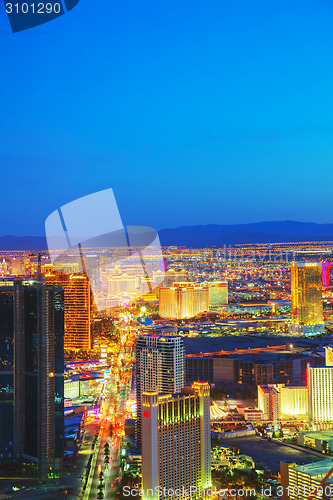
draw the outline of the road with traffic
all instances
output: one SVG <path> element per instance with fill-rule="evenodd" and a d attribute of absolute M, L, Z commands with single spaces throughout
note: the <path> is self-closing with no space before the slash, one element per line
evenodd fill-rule
<path fill-rule="evenodd" d="M 125 413 L 125 409 L 126 401 L 131 389 L 131 373 L 132 369 L 131 356 L 126 355 L 126 345 L 128 341 L 128 334 L 123 334 L 116 362 L 112 368 L 112 374 L 110 378 L 106 379 L 102 393 L 103 397 L 100 412 L 100 419 L 101 423 L 98 438 L 95 447 L 89 476 L 86 489 L 84 496 L 84 500 L 100 500 L 98 499 L 112 500 L 116 498 L 117 486 L 121 478 L 120 462 L 121 444 L 124 433 Z"/>

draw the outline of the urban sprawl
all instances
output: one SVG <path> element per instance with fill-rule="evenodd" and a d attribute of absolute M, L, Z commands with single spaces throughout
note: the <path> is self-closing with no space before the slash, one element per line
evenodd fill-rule
<path fill-rule="evenodd" d="M 333 409 L 333 242 L 308 242 L 302 243 L 252 244 L 199 249 L 163 247 L 163 257 L 146 248 L 136 248 L 127 256 L 115 248 L 88 248 L 78 257 L 69 251 L 60 262 L 45 251 L 0 251 L 0 498 L 37 499 L 64 497 L 91 500 L 138 498 L 145 500 L 224 498 L 278 498 L 294 500 L 333 499 Z"/>

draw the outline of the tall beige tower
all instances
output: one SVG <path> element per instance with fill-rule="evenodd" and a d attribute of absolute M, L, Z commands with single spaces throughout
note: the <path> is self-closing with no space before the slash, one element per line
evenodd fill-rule
<path fill-rule="evenodd" d="M 175 395 L 167 394 L 159 394 L 155 391 L 147 391 L 142 394 L 142 458 L 143 500 L 150 500 L 179 499 L 179 500 L 203 498 L 204 490 L 211 486 L 210 394 L 209 384 L 196 382 L 190 387 L 182 390 L 180 394 Z M 172 491 L 173 495 L 168 495 Z"/>
<path fill-rule="evenodd" d="M 169 393 L 174 394 L 179 393 L 185 384 L 185 352 L 182 338 L 176 336 L 151 334 L 153 335 L 141 335 L 137 338 L 136 349 L 136 390 L 137 406 L 138 410 L 137 415 L 136 438 L 138 447 L 141 447 L 141 432 L 142 410 L 141 405 L 143 391 L 156 391 L 159 393 Z"/>
<path fill-rule="evenodd" d="M 175 319 L 190 318 L 202 312 L 209 310 L 209 289 L 207 284 L 203 285 L 196 284 L 189 282 L 181 282 L 175 283 L 173 287 L 161 287 L 159 291 L 159 310 L 161 318 Z"/>
<path fill-rule="evenodd" d="M 317 424 L 329 423 L 333 422 L 333 366 L 317 367 L 312 367 L 308 364 L 307 373 L 307 384 L 309 399 L 309 418 L 310 422 Z"/>

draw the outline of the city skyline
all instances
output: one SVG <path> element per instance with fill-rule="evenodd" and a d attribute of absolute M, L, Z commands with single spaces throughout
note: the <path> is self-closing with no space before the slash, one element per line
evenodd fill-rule
<path fill-rule="evenodd" d="M 118 259 L 110 259 L 109 247 L 81 248 L 83 273 L 73 251 L 64 254 L 67 259 L 54 260 L 44 252 L 0 252 L 1 293 L 0 356 L 0 437 L 6 452 L 0 452 L 0 470 L 15 470 L 8 481 L 15 488 L 17 474 L 27 466 L 34 476 L 39 471 L 46 480 L 48 492 L 68 490 L 71 497 L 91 500 L 125 498 L 127 489 L 136 484 L 146 490 L 142 498 L 178 498 L 176 493 L 153 493 L 162 486 L 168 491 L 192 488 L 192 498 L 199 498 L 217 482 L 229 489 L 240 481 L 258 492 L 261 483 L 268 489 L 283 459 L 289 462 L 290 477 L 281 473 L 281 481 L 274 486 L 287 489 L 292 481 L 292 474 L 305 464 L 312 468 L 316 459 L 308 448 L 324 453 L 333 465 L 332 376 L 333 286 L 332 243 L 307 242 L 241 245 L 227 251 L 223 248 L 164 248 L 164 258 L 147 248 L 133 247 L 137 253 L 143 252 L 141 262 L 130 259 L 124 267 Z M 27 417 L 28 426 L 48 442 L 53 432 L 53 407 L 55 411 L 55 436 L 59 436 L 58 449 L 64 445 L 63 460 L 45 469 L 43 455 L 30 455 L 16 446 L 11 454 L 12 439 L 8 431 L 13 423 L 14 444 L 30 434 L 22 433 L 22 413 L 19 408 L 24 399 L 26 412 L 31 408 L 44 414 L 45 403 L 50 403 L 51 428 L 47 432 L 35 427 L 41 420 Z M 40 403 L 36 406 L 36 391 L 26 391 L 30 386 L 30 365 L 36 366 L 38 358 L 41 377 L 46 377 L 51 396 L 41 393 Z M 274 463 L 264 468 L 262 482 L 257 471 L 267 451 L 266 442 L 260 439 L 274 437 Z M 45 300 L 42 290 L 62 298 L 53 303 L 44 321 Z M 27 293 L 27 310 L 18 294 L 10 295 L 17 282 Z M 53 341 L 52 324 L 57 332 L 61 322 L 61 342 Z M 52 359 L 60 347 L 63 353 L 54 367 Z M 36 301 L 29 292 L 35 289 L 42 293 Z M 142 285 L 150 275 L 152 287 L 148 290 Z M 102 309 L 95 307 L 103 296 L 107 299 Z M 64 426 L 63 435 L 58 434 L 56 422 Z M 67 478 L 59 490 L 58 477 Z M 140 270 L 146 261 L 146 277 Z M 22 342 L 24 337 L 26 349 L 23 357 Z M 60 387 L 54 395 L 53 382 Z M 44 492 L 37 486 L 36 497 Z M 93 292 L 89 295 L 88 276 Z M 39 352 L 39 345 L 47 348 Z"/>
<path fill-rule="evenodd" d="M 196 500 L 226 498 L 333 499 L 333 214 L 331 196 L 333 153 L 332 93 L 333 5 L 326 0 L 282 0 L 278 3 L 256 0 L 169 1 L 51 0 L 45 2 L 0 0 L 0 41 L 2 45 L 0 152 L 1 178 L 0 287 L 0 498 L 31 500 L 63 498 L 70 500 Z"/>

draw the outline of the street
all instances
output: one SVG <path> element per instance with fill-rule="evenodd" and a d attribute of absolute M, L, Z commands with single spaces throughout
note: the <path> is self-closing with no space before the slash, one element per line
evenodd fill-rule
<path fill-rule="evenodd" d="M 103 498 L 111 500 L 116 498 L 117 484 L 120 480 L 120 447 L 124 433 L 125 409 L 125 403 L 128 395 L 131 389 L 131 365 L 129 368 L 127 382 L 122 391 L 120 390 L 123 379 L 126 363 L 124 343 L 122 343 L 119 352 L 117 364 L 118 372 L 112 378 L 108 379 L 103 390 L 104 395 L 101 410 L 101 423 L 99 435 L 95 448 L 89 477 L 86 490 L 83 498 L 89 500 L 95 500 Z M 108 444 L 110 452 L 110 458 L 107 464 L 105 464 L 105 445 Z M 104 487 L 102 489 L 104 497 L 99 492 L 101 483 Z M 101 471 L 104 479 L 100 481 Z M 112 428 L 112 438 L 110 435 L 110 428 Z"/>

